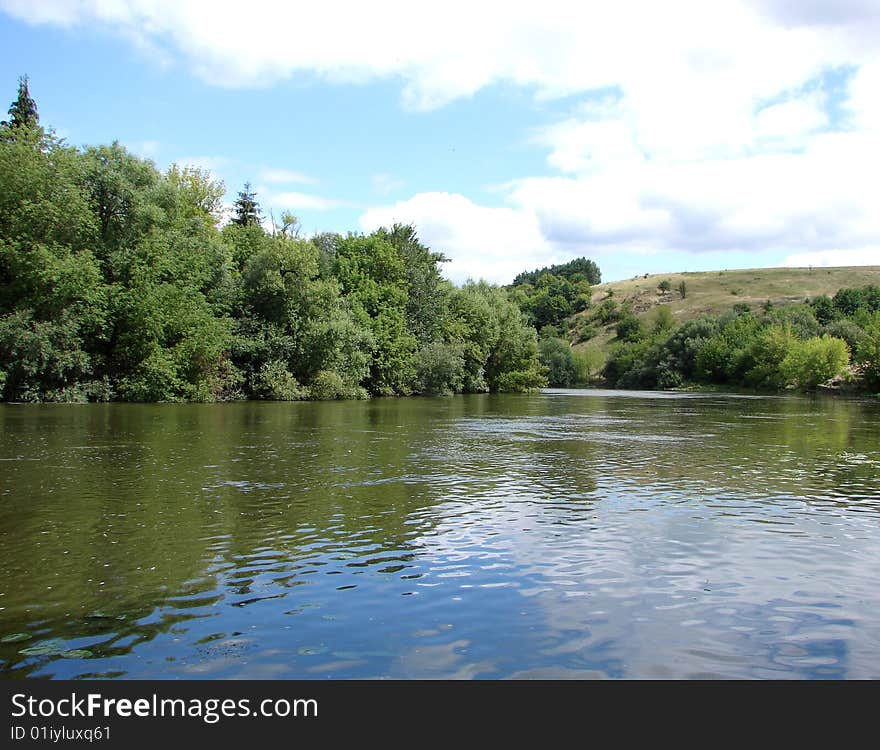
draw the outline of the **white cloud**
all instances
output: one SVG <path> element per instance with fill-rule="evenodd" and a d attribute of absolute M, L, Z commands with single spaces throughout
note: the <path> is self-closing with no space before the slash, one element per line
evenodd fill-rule
<path fill-rule="evenodd" d="M 418 194 L 409 199 L 390 206 L 368 210 L 360 218 L 361 229 L 367 232 L 382 226 L 388 227 L 397 222 L 414 224 L 422 241 L 435 250 L 443 252 L 452 262 L 443 265 L 445 274 L 457 283 L 472 278 L 507 283 L 519 272 L 537 264 L 541 266 L 553 251 L 541 233 L 535 217 L 524 211 L 519 211 L 506 207 L 483 207 L 458 194 L 432 192 Z"/>
<path fill-rule="evenodd" d="M 371 180 L 371 185 L 374 193 L 381 195 L 386 195 L 399 190 L 405 185 L 404 181 L 396 178 L 388 173 L 377 173 L 372 175 Z"/>
<path fill-rule="evenodd" d="M 289 184 L 293 183 L 308 184 L 315 184 L 318 180 L 305 174 L 288 169 L 267 167 L 260 170 L 259 175 L 259 179 L 264 182 L 272 184 Z"/>
<path fill-rule="evenodd" d="M 196 167 L 210 172 L 215 175 L 219 175 L 224 171 L 230 168 L 234 164 L 233 160 L 227 157 L 214 155 L 192 155 L 173 160 L 181 167 L 188 166 Z"/>
<path fill-rule="evenodd" d="M 822 253 L 862 259 L 880 245 L 880 213 L 876 208 L 876 176 L 880 171 L 880 15 L 876 1 L 674 0 L 662 3 L 627 0 L 602 4 L 549 0 L 536 4 L 455 0 L 429 7 L 399 0 L 300 4 L 254 0 L 242 14 L 240 2 L 167 0 L 0 0 L 0 7 L 24 22 L 95 26 L 161 50 L 211 84 L 226 86 L 268 85 L 291 76 L 316 76 L 331 82 L 400 81 L 404 106 L 431 109 L 498 83 L 530 88 L 538 98 L 578 95 L 590 102 L 531 135 L 531 142 L 546 149 L 549 174 L 526 176 L 505 186 L 503 207 L 484 207 L 455 192 L 420 193 L 390 206 L 372 208 L 360 218 L 364 229 L 396 219 L 416 222 L 423 237 L 455 259 L 449 274 L 505 280 L 520 269 L 582 254 L 748 251 L 800 258 Z M 326 210 L 344 205 L 338 200 L 297 192 L 282 192 L 268 197 L 265 204 L 301 210 Z M 831 70 L 852 71 L 842 108 L 847 121 L 834 122 L 821 75 Z M 393 178 L 376 176 L 374 193 L 392 189 Z M 279 170 L 259 176 L 265 184 L 284 184 Z"/>
<path fill-rule="evenodd" d="M 0 8 L 28 23 L 97 26 L 166 50 L 191 67 L 201 77 L 217 85 L 265 85 L 303 72 L 342 82 L 398 77 L 404 81 L 404 101 L 416 108 L 432 108 L 500 81 L 534 87 L 542 96 L 556 96 L 618 84 L 643 109 L 662 119 L 667 112 L 668 137 L 704 130 L 707 125 L 734 132 L 742 102 L 798 84 L 805 76 L 833 63 L 850 62 L 848 51 L 868 34 L 863 4 L 853 3 L 834 13 L 833 33 L 827 32 L 827 19 L 806 17 L 794 25 L 787 16 L 733 0 L 670 0 L 664 3 L 630 1 L 596 4 L 551 0 L 538 4 L 454 0 L 428 7 L 400 0 L 354 3 L 329 0 L 310 4 L 254 0 L 243 13 L 241 4 L 232 0 L 41 0 L 0 0 Z M 871 53 L 872 45 L 863 43 L 862 55 Z M 689 117 L 680 117 L 683 104 Z"/>
<path fill-rule="evenodd" d="M 266 205 L 277 207 L 283 210 L 303 210 L 324 211 L 346 206 L 347 202 L 321 196 L 292 191 L 277 193 L 270 193 L 264 190 L 265 197 L 262 202 Z"/>
<path fill-rule="evenodd" d="M 805 267 L 809 266 L 824 267 L 853 266 L 880 266 L 880 251 L 876 246 L 871 248 L 860 248 L 845 250 L 832 250 L 809 253 L 800 253 L 787 256 L 780 265 L 787 267 Z"/>
<path fill-rule="evenodd" d="M 814 94 L 807 97 L 786 101 L 764 108 L 757 113 L 756 120 L 756 134 L 757 138 L 785 139 L 789 142 L 793 139 L 821 129 L 828 126 L 828 117 L 819 96 Z"/>

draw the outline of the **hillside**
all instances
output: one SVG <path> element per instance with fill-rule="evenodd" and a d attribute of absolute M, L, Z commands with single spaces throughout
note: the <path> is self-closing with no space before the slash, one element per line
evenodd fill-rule
<path fill-rule="evenodd" d="M 592 307 L 576 316 L 575 320 L 593 317 L 598 306 L 610 296 L 620 305 L 629 304 L 638 317 L 650 320 L 654 309 L 662 304 L 668 306 L 677 325 L 705 314 L 716 315 L 731 309 L 734 305 L 743 304 L 756 311 L 769 300 L 776 307 L 800 302 L 822 295 L 832 296 L 841 288 L 880 284 L 880 265 L 854 267 L 774 268 L 652 274 L 593 286 Z M 603 326 L 594 321 L 598 331 L 589 341 L 574 345 L 577 349 L 590 348 L 606 354 L 609 346 L 616 341 L 616 321 Z M 670 291 L 661 291 L 658 286 L 665 280 L 669 281 Z M 686 295 L 682 297 L 679 288 L 682 281 L 686 286 Z"/>

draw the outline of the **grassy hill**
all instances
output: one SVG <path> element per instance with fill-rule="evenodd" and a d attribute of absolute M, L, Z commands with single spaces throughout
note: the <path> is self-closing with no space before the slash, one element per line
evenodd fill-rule
<path fill-rule="evenodd" d="M 861 266 L 857 267 L 775 268 L 653 274 L 594 286 L 591 307 L 576 318 L 592 317 L 597 307 L 611 295 L 619 305 L 629 304 L 638 317 L 650 321 L 656 307 L 668 305 L 676 324 L 707 314 L 716 315 L 731 309 L 735 304 L 744 304 L 756 311 L 769 300 L 775 306 L 800 303 L 820 295 L 833 296 L 840 288 L 880 284 L 880 266 Z M 577 350 L 588 347 L 605 356 L 610 345 L 616 342 L 616 322 L 604 326 L 594 321 L 599 333 L 588 341 L 576 345 Z M 659 286 L 665 280 L 669 281 L 670 291 L 661 291 Z M 684 298 L 678 289 L 682 281 L 687 288 Z"/>

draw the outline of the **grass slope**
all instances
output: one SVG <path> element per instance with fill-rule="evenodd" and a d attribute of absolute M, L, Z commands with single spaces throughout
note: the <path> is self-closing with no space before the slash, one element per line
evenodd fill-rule
<path fill-rule="evenodd" d="M 618 304 L 629 302 L 637 316 L 650 322 L 652 310 L 659 305 L 668 305 L 677 325 L 705 314 L 717 315 L 729 310 L 739 302 L 757 311 L 768 299 L 775 306 L 799 303 L 824 294 L 832 297 L 841 288 L 880 284 L 880 266 L 861 266 L 857 267 L 775 268 L 656 274 L 597 285 L 594 289 L 591 308 L 580 314 L 590 317 L 598 305 L 611 294 Z M 575 346 L 579 349 L 589 346 L 605 355 L 609 346 L 616 342 L 616 322 L 605 327 L 589 341 Z M 663 280 L 670 280 L 671 291 L 663 292 L 657 287 Z M 686 295 L 683 299 L 677 288 L 683 280 L 686 285 Z"/>

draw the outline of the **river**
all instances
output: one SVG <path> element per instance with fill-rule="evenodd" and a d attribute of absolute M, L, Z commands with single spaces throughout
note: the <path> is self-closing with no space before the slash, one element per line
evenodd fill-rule
<path fill-rule="evenodd" d="M 541 393 L 309 403 L 0 406 L 0 675 L 4 677 L 224 678 L 880 678 L 880 401 L 818 397 L 549 390 Z"/>

